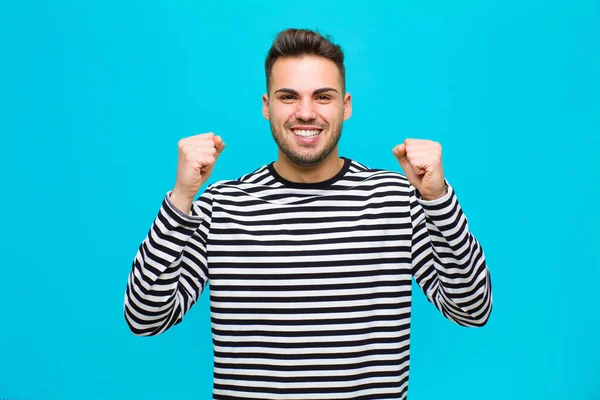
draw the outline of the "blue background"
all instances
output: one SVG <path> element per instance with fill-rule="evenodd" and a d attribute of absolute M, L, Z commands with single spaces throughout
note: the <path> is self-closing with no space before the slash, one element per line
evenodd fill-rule
<path fill-rule="evenodd" d="M 488 325 L 482 329 L 461 328 L 446 320 L 417 292 L 414 301 L 410 399 L 600 399 L 599 205 L 600 63 L 600 4 L 596 1 L 407 1 L 384 7 L 373 1 L 231 2 L 103 1 L 99 2 L 3 0 L 0 6 L 0 147 L 2 216 L 0 250 L 0 397 L 34 400 L 211 398 L 212 356 L 207 292 L 179 326 L 158 337 L 142 338 L 131 335 L 122 316 L 124 290 L 132 260 L 175 177 L 178 139 L 211 130 L 222 136 L 228 144 L 210 181 L 238 177 L 276 158 L 276 148 L 260 109 L 264 89 L 263 59 L 277 32 L 288 27 L 319 29 L 333 37 L 346 50 L 347 88 L 353 95 L 354 114 L 344 127 L 339 153 L 372 167 L 400 170 L 390 150 L 405 137 L 435 139 L 443 144 L 445 171 L 486 254 L 493 278 L 495 307 Z"/>

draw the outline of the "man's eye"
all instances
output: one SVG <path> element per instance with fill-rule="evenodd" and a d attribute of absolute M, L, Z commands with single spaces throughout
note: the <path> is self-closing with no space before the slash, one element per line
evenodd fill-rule
<path fill-rule="evenodd" d="M 284 95 L 280 98 L 283 100 L 292 100 L 295 98 L 291 95 Z"/>
<path fill-rule="evenodd" d="M 329 100 L 330 98 L 329 96 L 325 95 L 320 95 L 319 97 L 318 95 L 318 100 Z"/>

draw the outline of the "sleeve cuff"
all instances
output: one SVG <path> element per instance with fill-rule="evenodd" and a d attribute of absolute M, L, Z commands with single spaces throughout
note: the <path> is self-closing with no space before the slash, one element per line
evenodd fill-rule
<path fill-rule="evenodd" d="M 169 210 L 176 214 L 180 218 L 187 223 L 193 225 L 197 225 L 198 223 L 203 221 L 204 217 L 199 215 L 193 215 L 185 213 L 174 205 L 170 198 L 171 191 L 166 192 L 165 199 L 165 203 Z M 193 210 L 193 203 L 192 208 Z"/>
<path fill-rule="evenodd" d="M 447 193 L 443 196 L 437 199 L 431 200 L 427 200 L 423 199 L 420 193 L 415 188 L 417 200 L 423 207 L 434 207 L 446 203 L 449 199 L 453 197 L 454 191 L 452 187 L 446 179 L 445 180 L 447 189 Z"/>

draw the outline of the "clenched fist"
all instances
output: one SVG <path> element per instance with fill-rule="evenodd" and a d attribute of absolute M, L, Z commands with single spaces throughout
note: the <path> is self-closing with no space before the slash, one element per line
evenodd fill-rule
<path fill-rule="evenodd" d="M 200 187 L 207 181 L 211 174 L 215 163 L 217 159 L 225 147 L 224 143 L 220 136 L 215 136 L 213 132 L 209 132 L 181 139 L 178 144 L 178 166 L 175 186 L 170 196 L 172 201 L 179 209 L 188 214 L 195 197 Z"/>
<path fill-rule="evenodd" d="M 409 181 L 421 194 L 424 200 L 433 200 L 444 196 L 447 192 L 442 163 L 442 148 L 440 144 L 436 142 L 428 140 L 412 139 L 406 139 L 403 143 L 394 147 L 393 152 L 405 173 Z"/>

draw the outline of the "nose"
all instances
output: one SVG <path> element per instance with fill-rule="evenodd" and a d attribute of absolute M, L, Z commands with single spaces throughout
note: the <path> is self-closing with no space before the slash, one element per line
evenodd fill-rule
<path fill-rule="evenodd" d="M 298 102 L 297 108 L 295 114 L 296 119 L 302 120 L 304 121 L 308 121 L 316 119 L 316 112 L 313 104 L 310 99 L 305 99 Z"/>

